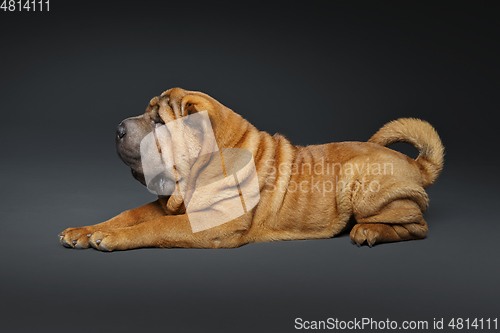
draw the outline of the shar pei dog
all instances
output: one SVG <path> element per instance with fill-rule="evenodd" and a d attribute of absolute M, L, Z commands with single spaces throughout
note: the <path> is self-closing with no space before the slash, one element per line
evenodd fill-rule
<path fill-rule="evenodd" d="M 64 247 L 82 249 L 91 247 L 103 251 L 126 250 L 147 247 L 172 248 L 233 248 L 254 242 L 330 238 L 349 230 L 352 243 L 360 246 L 425 238 L 428 228 L 423 215 L 429 200 L 424 189 L 434 183 L 443 168 L 444 148 L 436 131 L 429 123 L 418 119 L 404 118 L 387 123 L 367 142 L 345 142 L 306 146 L 295 146 L 285 137 L 279 134 L 271 135 L 256 128 L 241 116 L 204 93 L 173 88 L 152 99 L 142 115 L 123 120 L 117 128 L 116 145 L 118 155 L 131 170 L 134 177 L 158 196 L 157 200 L 141 207 L 126 211 L 100 224 L 66 229 L 58 236 Z M 416 160 L 386 146 L 397 142 L 411 143 L 419 150 Z"/>

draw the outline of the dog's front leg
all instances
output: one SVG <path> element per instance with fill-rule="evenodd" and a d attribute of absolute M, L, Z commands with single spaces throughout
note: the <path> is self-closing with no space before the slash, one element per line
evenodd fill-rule
<path fill-rule="evenodd" d="M 152 220 L 166 215 L 166 214 L 158 200 L 143 206 L 123 212 L 107 221 L 99 224 L 82 227 L 70 228 L 63 231 L 59 236 L 61 242 L 65 247 L 72 248 L 83 249 L 91 247 L 88 240 L 89 236 L 97 231 L 104 230 L 108 230 L 129 227 L 148 220 Z"/>
<path fill-rule="evenodd" d="M 103 230 L 93 233 L 89 239 L 91 246 L 99 250 L 106 251 L 125 250 L 148 247 L 171 248 L 177 247 L 186 248 L 231 248 L 238 247 L 247 243 L 244 236 L 247 228 L 243 226 L 247 223 L 245 218 L 243 217 L 213 228 L 194 233 L 193 234 L 187 214 L 182 215 L 177 215 L 165 216 L 128 227 L 119 229 L 107 230 Z"/>

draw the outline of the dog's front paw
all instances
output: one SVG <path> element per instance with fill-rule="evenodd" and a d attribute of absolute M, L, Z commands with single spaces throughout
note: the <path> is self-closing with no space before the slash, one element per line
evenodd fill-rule
<path fill-rule="evenodd" d="M 89 240 L 90 246 L 98 250 L 108 252 L 120 249 L 121 239 L 119 233 L 115 230 L 108 230 L 106 231 L 97 231 L 90 236 Z"/>
<path fill-rule="evenodd" d="M 78 228 L 69 228 L 65 230 L 59 234 L 59 238 L 62 245 L 68 248 L 85 249 L 90 247 L 89 241 L 89 237 L 91 233 L 90 229 L 86 227 L 82 227 Z"/>

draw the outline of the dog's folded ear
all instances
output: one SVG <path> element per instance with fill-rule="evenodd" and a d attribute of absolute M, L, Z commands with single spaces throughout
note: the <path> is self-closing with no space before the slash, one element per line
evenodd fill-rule
<path fill-rule="evenodd" d="M 206 111 L 210 112 L 213 108 L 212 104 L 209 100 L 202 96 L 192 95 L 187 95 L 182 98 L 180 105 L 181 105 L 181 112 L 182 116 L 187 116 L 196 113 L 200 111 Z"/>
<path fill-rule="evenodd" d="M 223 133 L 218 133 L 217 124 L 223 124 L 226 118 L 226 114 L 224 109 L 219 106 L 217 102 L 208 96 L 200 93 L 193 92 L 185 95 L 180 102 L 180 111 L 183 117 L 195 114 L 199 112 L 206 111 L 210 120 L 212 128 L 217 138 Z"/>
<path fill-rule="evenodd" d="M 159 114 L 165 123 L 204 111 L 206 111 L 216 138 L 219 143 L 224 143 L 224 138 L 228 133 L 224 129 L 228 126 L 233 127 L 240 124 L 242 130 L 247 127 L 247 123 L 241 121 L 241 116 L 239 116 L 210 96 L 200 92 L 184 90 L 180 88 L 173 88 L 162 93 L 158 100 L 159 110 Z"/>
<path fill-rule="evenodd" d="M 211 111 L 214 107 L 210 100 L 203 94 L 195 92 L 187 91 L 183 89 L 179 88 L 175 88 L 168 90 L 161 94 L 161 98 L 168 98 L 168 103 L 177 118 L 184 117 L 197 112 L 206 110 L 207 111 Z"/>

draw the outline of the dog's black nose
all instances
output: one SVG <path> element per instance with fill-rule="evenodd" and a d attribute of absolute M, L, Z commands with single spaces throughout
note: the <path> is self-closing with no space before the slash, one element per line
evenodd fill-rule
<path fill-rule="evenodd" d="M 126 129 L 123 123 L 123 122 L 119 124 L 116 130 L 117 134 L 117 138 L 119 139 L 123 138 L 126 134 Z"/>

